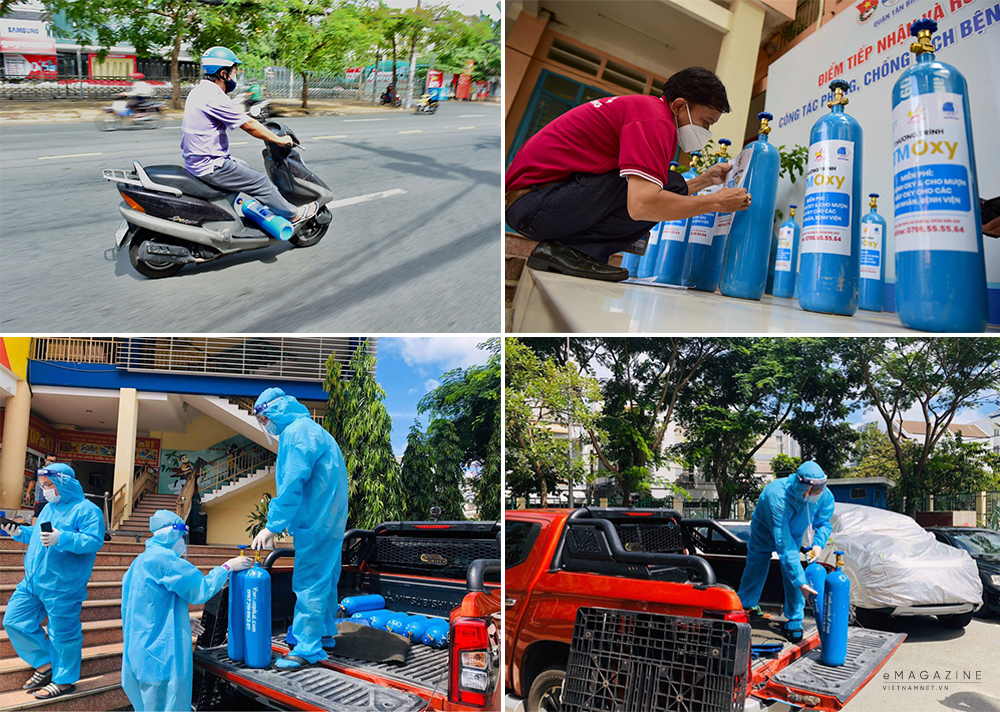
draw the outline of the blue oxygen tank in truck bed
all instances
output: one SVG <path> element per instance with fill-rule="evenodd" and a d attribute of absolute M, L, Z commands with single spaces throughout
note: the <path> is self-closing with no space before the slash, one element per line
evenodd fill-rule
<path fill-rule="evenodd" d="M 808 602 L 812 608 L 817 627 L 820 633 L 821 643 L 823 638 L 823 601 L 827 571 L 825 567 L 817 561 L 814 561 L 805 567 L 805 576 L 810 587 L 817 591 L 817 595 L 809 595 Z"/>
<path fill-rule="evenodd" d="M 681 285 L 682 281 L 685 258 L 687 250 L 691 218 L 682 220 L 666 222 L 662 224 L 659 253 L 655 270 L 656 282 L 666 284 Z M 687 180 L 697 177 L 697 172 L 694 168 L 692 159 L 692 166 L 681 175 Z M 701 158 L 701 153 L 694 150 L 689 156 Z M 679 165 L 675 162 L 670 163 L 671 169 Z"/>
<path fill-rule="evenodd" d="M 424 616 L 415 614 L 410 616 L 408 621 L 403 631 L 404 635 L 412 640 L 420 641 L 426 630 L 430 622 L 428 618 Z"/>
<path fill-rule="evenodd" d="M 911 24 L 910 33 L 918 39 L 910 48 L 917 56 L 914 65 L 904 70 L 895 84 L 892 95 L 896 304 L 899 318 L 906 327 L 937 332 L 984 332 L 988 322 L 988 298 L 981 213 L 966 79 L 952 66 L 936 61 L 932 34 L 937 31 L 937 22 L 925 18 Z"/>
<path fill-rule="evenodd" d="M 779 150 L 769 143 L 768 136 L 771 130 L 768 122 L 774 118 L 769 112 L 759 112 L 760 124 L 757 141 L 744 148 L 737 160 L 737 173 L 734 188 L 745 188 L 751 196 L 750 208 L 734 214 L 725 247 L 719 290 L 725 296 L 759 301 L 764 294 L 767 278 L 771 238 L 777 192 L 780 163 Z"/>
<path fill-rule="evenodd" d="M 339 607 L 342 616 L 353 617 L 355 613 L 369 611 L 385 609 L 385 600 L 383 596 L 376 594 L 370 594 L 366 595 L 350 596 L 342 599 Z"/>
<path fill-rule="evenodd" d="M 877 213 L 877 193 L 870 193 L 870 212 L 862 218 L 862 240 L 860 274 L 861 279 L 860 294 L 860 309 L 868 311 L 883 312 L 884 304 L 885 257 L 886 221 Z"/>
<path fill-rule="evenodd" d="M 246 649 L 245 662 L 248 667 L 259 669 L 269 667 L 271 663 L 271 584 L 269 573 L 261 567 L 259 561 L 255 561 L 253 567 L 245 572 L 244 587 L 245 608 L 244 613 L 244 634 Z"/>
<path fill-rule="evenodd" d="M 852 316 L 858 308 L 861 229 L 862 130 L 857 120 L 844 112 L 849 84 L 842 80 L 835 80 L 829 85 L 835 96 L 827 105 L 832 111 L 818 120 L 812 129 L 805 174 L 806 192 L 800 248 L 801 252 L 799 275 L 799 302 L 804 310 Z"/>
<path fill-rule="evenodd" d="M 821 641 L 821 661 L 828 666 L 842 666 L 846 659 L 849 616 L 850 612 L 850 580 L 842 570 L 844 552 L 836 551 L 836 567 L 826 578 L 824 589 L 823 615 Z"/>
<path fill-rule="evenodd" d="M 639 260 L 637 268 L 637 272 L 636 276 L 641 279 L 645 279 L 654 276 L 654 271 L 660 248 L 660 234 L 664 223 L 659 223 L 650 230 L 646 252 Z"/>
<path fill-rule="evenodd" d="M 427 627 L 421 639 L 422 643 L 431 647 L 438 648 L 444 648 L 448 646 L 449 626 L 449 621 L 440 619 L 434 619 Z"/>
<path fill-rule="evenodd" d="M 701 291 L 713 292 L 717 289 L 720 276 L 725 245 L 726 235 L 720 228 L 721 219 L 727 215 L 713 212 L 692 217 L 682 284 Z M 716 163 L 728 163 L 727 147 L 732 143 L 729 139 L 723 138 L 718 141 L 720 148 L 717 154 Z M 724 186 L 719 185 L 705 189 L 699 194 L 708 194 L 716 192 Z"/>
<path fill-rule="evenodd" d="M 779 229 L 777 251 L 775 257 L 773 296 L 783 298 L 792 298 L 795 293 L 796 280 L 798 271 L 798 263 L 800 234 L 800 228 L 795 219 L 796 205 L 790 205 L 790 215 L 788 220 L 783 223 Z"/>
<path fill-rule="evenodd" d="M 244 578 L 247 571 L 239 571 L 230 573 L 229 582 L 228 628 L 227 645 L 227 653 L 229 658 L 235 662 L 242 662 L 245 657 L 244 626 Z M 246 545 L 239 546 L 241 556 L 245 556 Z"/>

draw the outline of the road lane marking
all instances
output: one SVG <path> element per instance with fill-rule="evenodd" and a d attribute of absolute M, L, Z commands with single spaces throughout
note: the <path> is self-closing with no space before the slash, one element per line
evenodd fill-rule
<path fill-rule="evenodd" d="M 71 154 L 50 156 L 38 157 L 38 160 L 44 160 L 65 158 L 90 156 L 103 155 L 103 152 L 97 152 L 95 153 L 91 153 Z"/>
<path fill-rule="evenodd" d="M 329 139 L 343 138 L 347 138 L 349 135 L 329 135 L 325 136 L 320 136 L 312 137 L 312 140 Z"/>
<path fill-rule="evenodd" d="M 480 114 L 476 114 L 472 115 L 461 115 L 460 118 L 484 117 L 486 115 Z"/>
<path fill-rule="evenodd" d="M 474 129 L 477 127 L 473 126 L 465 126 L 461 127 L 457 127 L 456 131 L 457 130 L 465 130 Z"/>
<path fill-rule="evenodd" d="M 232 142 L 228 145 L 234 146 L 241 145 L 246 145 L 250 142 L 246 141 L 243 141 L 239 142 Z"/>
<path fill-rule="evenodd" d="M 387 120 L 384 118 L 376 118 L 372 119 L 349 119 L 344 121 L 345 123 L 350 122 L 363 122 L 378 121 L 382 121 Z"/>
<path fill-rule="evenodd" d="M 337 201 L 333 201 L 327 204 L 327 209 L 333 209 L 370 201 L 372 200 L 405 194 L 407 191 L 398 188 L 385 191 L 378 192 Z"/>
<path fill-rule="evenodd" d="M 422 133 L 422 130 L 406 130 L 404 131 L 399 131 L 400 134 Z"/>

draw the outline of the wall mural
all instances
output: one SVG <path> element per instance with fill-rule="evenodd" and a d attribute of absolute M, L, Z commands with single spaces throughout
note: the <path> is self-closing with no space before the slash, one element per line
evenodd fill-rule
<path fill-rule="evenodd" d="M 235 452 L 252 443 L 249 438 L 239 434 L 215 444 L 207 449 L 198 451 L 184 450 L 162 449 L 160 460 L 160 471 L 158 491 L 161 494 L 179 494 L 190 476 L 200 476 L 208 465 L 218 459 Z"/>

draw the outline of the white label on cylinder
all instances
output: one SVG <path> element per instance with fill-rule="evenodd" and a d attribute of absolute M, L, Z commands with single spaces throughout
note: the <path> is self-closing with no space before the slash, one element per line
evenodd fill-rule
<path fill-rule="evenodd" d="M 865 221 L 862 225 L 862 245 L 860 259 L 860 273 L 862 278 L 881 279 L 881 274 L 882 243 L 883 239 L 881 224 Z"/>
<path fill-rule="evenodd" d="M 912 95 L 893 108 L 893 145 L 895 224 L 895 252 L 922 250 L 940 250 L 974 252 L 979 250 L 972 200 L 979 198 L 971 195 L 967 134 L 962 96 L 956 93 L 938 92 L 928 94 Z"/>
<path fill-rule="evenodd" d="M 648 243 L 648 247 L 653 247 L 657 245 L 659 240 L 661 229 L 661 225 L 657 224 L 650 232 L 650 235 Z"/>
<path fill-rule="evenodd" d="M 742 150 L 727 175 L 724 186 L 728 188 L 738 188 L 743 187 L 743 182 L 750 165 L 753 152 L 752 146 Z M 732 211 L 728 213 L 719 213 L 716 222 L 714 236 L 728 237 L 735 215 Z"/>
<path fill-rule="evenodd" d="M 779 229 L 778 244 L 776 255 L 775 271 L 791 272 L 792 267 L 791 263 L 793 251 L 794 229 L 788 225 Z"/>
<path fill-rule="evenodd" d="M 665 241 L 675 241 L 682 242 L 684 241 L 688 220 L 675 221 L 663 223 L 663 229 L 660 237 Z"/>
<path fill-rule="evenodd" d="M 837 140 L 825 140 L 810 144 L 806 172 L 806 193 L 800 242 L 801 254 L 814 253 L 833 254 L 847 256 L 851 254 L 851 226 L 853 186 L 853 168 L 855 157 L 855 147 L 853 141 Z"/>
<path fill-rule="evenodd" d="M 699 215 L 692 218 L 689 242 L 704 245 L 711 245 L 715 232 L 715 226 L 717 213 L 711 211 L 710 213 Z M 699 195 L 710 195 L 720 190 L 722 186 L 717 185 L 705 189 L 699 192 Z"/>

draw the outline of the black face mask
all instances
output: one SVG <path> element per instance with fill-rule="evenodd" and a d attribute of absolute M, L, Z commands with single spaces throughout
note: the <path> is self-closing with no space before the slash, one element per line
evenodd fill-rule
<path fill-rule="evenodd" d="M 229 76 L 225 77 L 221 73 L 217 76 L 220 78 L 223 78 L 225 82 L 225 91 L 227 94 L 232 92 L 237 86 L 237 82 L 230 77 Z"/>

